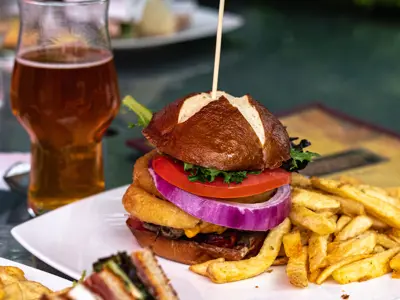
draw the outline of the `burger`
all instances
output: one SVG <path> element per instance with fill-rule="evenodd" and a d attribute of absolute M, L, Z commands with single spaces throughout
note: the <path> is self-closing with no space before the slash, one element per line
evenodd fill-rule
<path fill-rule="evenodd" d="M 126 223 L 140 245 L 151 248 L 158 256 L 185 264 L 195 264 L 218 258 L 232 261 L 245 259 L 257 255 L 269 230 L 277 226 L 289 215 L 291 204 L 290 182 L 292 172 L 296 172 L 306 167 L 316 154 L 303 149 L 311 145 L 306 139 L 297 142 L 298 138 L 290 138 L 286 129 L 274 115 L 249 95 L 235 97 L 225 92 L 217 92 L 217 97 L 213 98 L 210 92 L 190 94 L 168 105 L 159 112 L 153 113 L 128 95 L 122 102 L 138 115 L 138 125 L 143 127 L 142 134 L 155 149 L 136 160 L 133 172 L 133 180 L 123 197 L 123 205 L 129 216 Z"/>

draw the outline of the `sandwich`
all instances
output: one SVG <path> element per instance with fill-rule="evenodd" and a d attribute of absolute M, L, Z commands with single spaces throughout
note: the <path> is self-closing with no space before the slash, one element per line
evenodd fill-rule
<path fill-rule="evenodd" d="M 42 296 L 41 300 L 134 300 L 138 299 L 142 300 L 177 300 L 178 296 L 173 288 L 170 284 L 168 279 L 159 265 L 152 251 L 147 248 L 142 251 L 135 252 L 130 256 L 124 252 L 102 259 L 93 264 L 93 273 L 88 277 L 79 281 L 71 288 L 52 294 Z"/>
<path fill-rule="evenodd" d="M 122 199 L 123 205 L 129 216 L 126 223 L 140 245 L 151 248 L 158 256 L 185 264 L 196 264 L 217 258 L 233 261 L 240 260 L 257 255 L 268 231 L 281 223 L 289 215 L 291 204 L 290 184 L 291 173 L 304 169 L 317 154 L 303 150 L 311 144 L 306 140 L 290 138 L 285 127 L 273 114 L 249 95 L 238 97 L 219 91 L 214 99 L 210 92 L 191 94 L 172 103 L 154 114 L 130 96 L 123 100 L 124 104 L 137 114 L 139 126 L 143 127 L 142 134 L 155 149 L 136 160 L 133 172 L 133 183 L 129 186 Z"/>

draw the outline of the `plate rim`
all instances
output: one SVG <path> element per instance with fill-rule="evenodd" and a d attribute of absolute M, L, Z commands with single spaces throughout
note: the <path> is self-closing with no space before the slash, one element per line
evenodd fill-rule
<path fill-rule="evenodd" d="M 169 37 L 148 37 L 136 39 L 134 38 L 123 38 L 111 39 L 111 45 L 112 49 L 117 50 L 127 50 L 129 49 L 134 50 L 152 48 L 170 45 L 173 44 L 177 44 L 182 42 L 195 40 L 207 37 L 211 37 L 216 35 L 216 29 L 215 32 L 207 31 L 191 36 L 183 36 L 178 33 L 173 34 Z M 224 21 L 230 24 L 222 29 L 224 34 L 233 31 L 242 27 L 245 23 L 244 17 L 239 14 L 230 12 L 224 12 Z M 199 6 L 195 11 L 205 14 L 218 16 L 218 10 L 204 6 Z M 147 39 L 149 44 L 142 45 L 143 41 Z M 136 40 L 140 41 L 136 46 L 135 43 Z"/>
<path fill-rule="evenodd" d="M 77 203 L 81 201 L 87 201 L 96 198 L 100 195 L 107 195 L 108 193 L 112 193 L 118 190 L 122 190 L 128 188 L 130 184 L 125 185 L 121 186 L 108 190 L 99 193 L 82 199 L 76 202 L 71 203 L 65 206 L 59 208 L 41 216 L 29 220 L 15 226 L 10 230 L 10 232 L 14 239 L 24 248 L 33 255 L 45 263 L 61 272 L 74 279 L 79 280 L 82 274 L 78 274 L 71 269 L 62 265 L 43 254 L 38 250 L 31 246 L 29 244 L 20 234 L 20 229 L 30 225 L 29 224 L 37 222 L 37 219 L 46 218 L 53 213 L 51 212 L 61 211 L 67 207 L 72 206 Z"/>
<path fill-rule="evenodd" d="M 13 228 L 11 231 L 12 236 L 16 239 L 18 243 L 29 252 L 40 260 L 52 267 L 72 278 L 78 280 L 80 276 L 75 276 L 75 273 L 71 271 L 73 270 L 68 270 L 68 268 L 66 268 L 42 254 L 38 251 L 30 246 L 25 241 L 19 234 L 18 232 L 13 229 L 15 229 L 21 225 L 22 225 L 28 222 L 25 222 Z M 59 276 L 55 275 L 53 275 L 57 277 Z"/>

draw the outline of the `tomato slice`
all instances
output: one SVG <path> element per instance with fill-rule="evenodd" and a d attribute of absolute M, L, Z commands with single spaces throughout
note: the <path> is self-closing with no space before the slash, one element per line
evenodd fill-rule
<path fill-rule="evenodd" d="M 290 173 L 280 168 L 273 170 L 265 170 L 260 174 L 257 175 L 251 174 L 239 184 L 235 183 L 225 184 L 222 177 L 217 177 L 215 181 L 202 183 L 198 181 L 192 182 L 188 179 L 189 172 L 184 171 L 183 164 L 174 162 L 173 160 L 165 156 L 159 156 L 153 159 L 152 164 L 153 170 L 162 178 L 169 183 L 190 193 L 211 198 L 230 198 L 247 197 L 263 193 L 267 191 L 275 189 L 279 187 L 290 183 L 291 175 Z"/>

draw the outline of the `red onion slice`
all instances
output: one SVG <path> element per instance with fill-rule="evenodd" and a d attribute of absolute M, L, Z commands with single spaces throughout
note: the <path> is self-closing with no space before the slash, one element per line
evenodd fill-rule
<path fill-rule="evenodd" d="M 265 231 L 275 227 L 281 223 L 289 215 L 291 207 L 291 193 L 289 185 L 278 188 L 276 193 L 270 200 L 263 203 L 251 204 L 228 202 L 199 196 L 192 194 L 172 185 L 163 179 L 150 167 L 149 171 L 159 192 L 168 200 L 187 213 L 195 217 L 210 223 L 234 229 L 252 231 Z"/>

